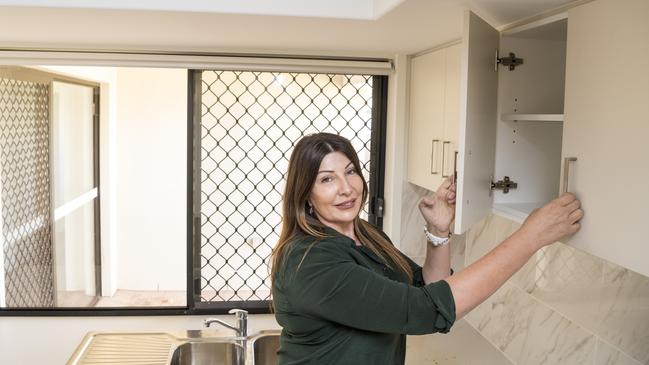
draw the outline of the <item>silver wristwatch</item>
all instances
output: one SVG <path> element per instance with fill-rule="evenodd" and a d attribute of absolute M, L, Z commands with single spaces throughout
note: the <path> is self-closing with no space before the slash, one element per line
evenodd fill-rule
<path fill-rule="evenodd" d="M 434 235 L 428 231 L 426 226 L 424 226 L 424 230 L 426 237 L 427 241 L 434 246 L 442 246 L 448 244 L 448 243 L 450 239 L 450 234 L 449 232 L 449 236 L 444 238 L 438 237 Z"/>

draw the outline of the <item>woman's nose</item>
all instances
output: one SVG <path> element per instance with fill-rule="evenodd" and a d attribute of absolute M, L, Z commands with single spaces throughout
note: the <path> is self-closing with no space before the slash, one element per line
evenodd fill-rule
<path fill-rule="evenodd" d="M 350 183 L 349 182 L 347 177 L 344 178 L 339 180 L 341 182 L 339 187 L 339 191 L 341 195 L 349 195 L 352 191 L 352 187 Z"/>

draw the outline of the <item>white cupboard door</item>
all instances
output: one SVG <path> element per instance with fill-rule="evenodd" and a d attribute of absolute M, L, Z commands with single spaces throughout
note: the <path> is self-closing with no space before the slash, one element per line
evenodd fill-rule
<path fill-rule="evenodd" d="M 564 158 L 577 157 L 576 161 L 570 162 L 567 188 L 581 200 L 585 215 L 581 222 L 581 230 L 566 243 L 644 275 L 649 275 L 649 186 L 649 91 L 649 1 L 627 0 L 597 0 L 569 10 L 566 75 L 565 110 L 562 154 Z"/>
<path fill-rule="evenodd" d="M 458 144 L 459 114 L 460 64 L 460 60 L 461 44 L 456 44 L 445 49 L 445 95 L 444 118 L 444 143 L 442 151 L 442 171 L 443 177 L 451 176 L 454 172 L 455 168 L 455 154 Z"/>
<path fill-rule="evenodd" d="M 499 44 L 499 32 L 473 13 L 467 11 L 465 15 L 460 72 L 460 117 L 458 166 L 456 218 L 454 232 L 462 233 L 483 218 L 489 215 L 492 210 L 492 197 L 490 193 L 490 177 L 493 173 L 495 160 L 497 108 L 497 73 L 494 69 L 495 54 Z"/>
<path fill-rule="evenodd" d="M 441 153 L 443 145 L 444 77 L 444 65 L 445 61 L 444 50 L 440 50 L 412 58 L 411 63 L 410 92 L 409 136 L 408 157 L 408 180 L 413 183 L 432 191 L 437 188 L 441 180 L 441 170 L 442 166 Z"/>

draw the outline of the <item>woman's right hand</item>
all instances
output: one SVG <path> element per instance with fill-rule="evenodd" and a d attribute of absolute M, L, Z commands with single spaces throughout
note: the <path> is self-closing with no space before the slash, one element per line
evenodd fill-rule
<path fill-rule="evenodd" d="M 551 201 L 541 208 L 534 210 L 528 217 L 520 228 L 519 233 L 523 234 L 529 242 L 533 242 L 538 249 L 555 242 L 566 236 L 576 233 L 580 228 L 579 220 L 583 217 L 584 213 L 580 206 L 580 202 L 572 193 L 564 193 L 558 198 Z"/>

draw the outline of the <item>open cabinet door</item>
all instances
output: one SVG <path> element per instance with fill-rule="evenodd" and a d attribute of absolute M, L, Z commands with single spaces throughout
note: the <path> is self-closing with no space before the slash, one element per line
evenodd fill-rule
<path fill-rule="evenodd" d="M 496 138 L 497 106 L 497 92 L 498 80 L 495 64 L 496 52 L 499 46 L 499 32 L 473 13 L 467 10 L 465 14 L 460 76 L 460 94 L 459 139 L 457 169 L 457 201 L 454 233 L 461 234 L 490 213 L 492 209 L 492 199 L 490 187 L 490 178 L 494 171 Z"/>

